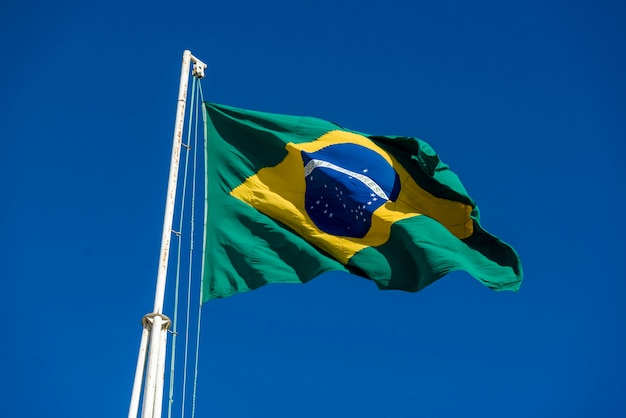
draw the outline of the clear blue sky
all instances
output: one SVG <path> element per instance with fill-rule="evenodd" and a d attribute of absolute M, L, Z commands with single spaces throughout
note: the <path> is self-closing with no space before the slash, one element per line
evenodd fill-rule
<path fill-rule="evenodd" d="M 197 417 L 626 417 L 626 336 L 625 280 L 622 265 L 624 243 L 626 95 L 625 6 L 619 1 L 430 2 L 412 1 L 295 1 L 153 2 L 91 1 L 42 2 L 28 1 L 6 3 L 0 16 L 1 178 L 0 291 L 4 316 L 0 340 L 2 417 L 113 417 L 127 414 L 143 316 L 152 308 L 182 50 L 189 49 L 210 65 L 203 86 L 206 99 L 243 108 L 320 117 L 371 134 L 411 135 L 427 140 L 458 175 L 481 209 L 483 226 L 515 247 L 522 258 L 526 278 L 518 294 L 492 292 L 463 272 L 452 273 L 419 293 L 381 292 L 368 280 L 331 274 L 301 286 L 275 285 L 204 305 Z"/>

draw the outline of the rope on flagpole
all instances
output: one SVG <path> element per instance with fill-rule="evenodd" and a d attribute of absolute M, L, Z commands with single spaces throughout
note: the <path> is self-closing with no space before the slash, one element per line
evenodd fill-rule
<path fill-rule="evenodd" d="M 187 192 L 188 171 L 189 161 L 191 134 L 191 127 L 193 115 L 193 107 L 195 103 L 195 93 L 198 80 L 194 77 L 192 80 L 191 99 L 192 108 L 188 124 L 186 144 L 182 144 L 186 150 L 181 203 L 178 230 L 175 235 L 178 239 L 175 285 L 174 306 L 174 313 L 172 327 L 172 349 L 170 363 L 169 390 L 168 409 L 168 418 L 172 418 L 172 411 L 174 400 L 175 368 L 176 358 L 176 350 L 178 331 L 178 325 L 179 299 L 181 268 L 181 259 L 184 221 L 185 217 L 185 204 Z M 182 403 L 184 408 L 185 397 L 183 390 Z M 188 349 L 186 345 L 185 353 Z"/>
<path fill-rule="evenodd" d="M 203 242 L 202 253 L 201 276 L 197 321 L 195 358 L 193 386 L 192 399 L 192 407 L 191 418 L 195 418 L 195 414 L 197 387 L 199 356 L 201 327 L 203 287 L 204 283 L 202 277 L 204 273 L 205 263 L 206 228 L 208 203 L 207 188 L 207 153 L 207 145 L 206 130 L 204 130 L 204 160 L 205 182 L 203 228 Z M 200 99 L 200 104 L 204 106 L 204 98 L 202 89 L 200 83 L 198 87 Z M 204 107 L 203 109 L 203 126 L 206 126 L 205 116 Z M 196 118 L 196 139 L 197 137 L 197 122 L 198 118 Z"/>
<path fill-rule="evenodd" d="M 190 239 L 189 258 L 188 281 L 187 285 L 186 318 L 185 343 L 184 373 L 183 384 L 183 393 L 186 394 L 187 380 L 189 345 L 190 314 L 191 310 L 192 269 L 194 258 L 195 226 L 195 203 L 197 179 L 197 160 L 198 138 L 198 109 L 200 105 L 195 95 L 196 91 L 200 89 L 200 82 L 194 89 L 193 109 L 192 112 L 194 113 L 190 119 L 193 119 L 194 129 L 193 162 L 192 186 L 191 190 Z M 184 417 L 185 405 L 183 402 L 181 416 Z M 191 122 L 188 130 L 191 131 Z"/>
<path fill-rule="evenodd" d="M 190 108 L 188 122 L 186 143 L 182 143 L 182 147 L 186 149 L 181 200 L 178 227 L 178 231 L 173 231 L 177 238 L 178 246 L 177 250 L 173 321 L 172 332 L 172 349 L 170 363 L 168 413 L 168 418 L 172 418 L 175 393 L 175 381 L 177 356 L 176 347 L 179 334 L 178 329 L 182 316 L 179 319 L 179 311 L 185 310 L 184 353 L 182 376 L 181 405 L 181 417 L 185 417 L 187 402 L 187 389 L 190 353 L 190 336 L 193 275 L 195 230 L 198 151 L 199 123 L 199 109 L 204 99 L 200 82 L 194 77 L 192 82 Z M 195 416 L 195 406 L 197 386 L 201 310 L 198 310 L 195 351 L 195 366 L 193 382 L 192 405 L 192 416 Z M 188 250 L 187 279 L 187 291 L 186 304 L 181 299 L 181 278 L 184 273 L 182 259 L 184 250 Z M 185 207 L 190 193 L 191 195 L 189 208 Z M 187 224 L 191 226 L 189 232 L 183 227 Z M 200 280 L 200 296 L 202 291 L 202 284 Z M 201 255 L 204 259 L 204 247 Z M 187 188 L 190 180 L 192 185 Z M 206 195 L 205 197 L 205 212 L 206 210 Z M 191 171 L 189 166 L 191 158 Z M 186 244 L 190 245 L 185 248 Z"/>

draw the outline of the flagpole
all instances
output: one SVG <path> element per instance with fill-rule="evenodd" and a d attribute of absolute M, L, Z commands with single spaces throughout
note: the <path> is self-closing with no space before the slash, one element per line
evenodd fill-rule
<path fill-rule="evenodd" d="M 137 418 L 142 384 L 144 390 L 142 412 L 142 418 L 160 418 L 162 409 L 164 368 L 167 340 L 167 331 L 171 323 L 170 319 L 162 313 L 163 307 L 174 211 L 184 120 L 188 87 L 190 64 L 194 62 L 193 76 L 203 78 L 206 65 L 191 54 L 190 50 L 185 50 L 183 54 L 171 158 L 161 245 L 153 312 L 142 319 L 143 328 L 128 417 Z"/>

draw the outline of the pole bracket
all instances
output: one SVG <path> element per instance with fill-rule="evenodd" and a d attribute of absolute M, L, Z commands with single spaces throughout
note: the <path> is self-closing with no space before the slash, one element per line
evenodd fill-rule
<path fill-rule="evenodd" d="M 142 319 L 142 323 L 143 327 L 150 330 L 154 322 L 154 318 L 158 316 L 162 319 L 162 329 L 168 330 L 171 325 L 171 321 L 169 317 L 163 314 L 157 313 L 151 313 L 145 315 Z"/>
<path fill-rule="evenodd" d="M 206 64 L 198 59 L 192 55 L 191 58 L 192 63 L 193 61 L 192 75 L 197 78 L 201 79 L 205 77 L 205 69 L 207 68 L 207 64 Z"/>

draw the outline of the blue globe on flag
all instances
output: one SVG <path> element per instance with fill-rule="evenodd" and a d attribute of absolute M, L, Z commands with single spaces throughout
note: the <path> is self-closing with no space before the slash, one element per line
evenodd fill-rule
<path fill-rule="evenodd" d="M 400 179 L 393 167 L 380 155 L 371 149 L 355 144 L 343 143 L 328 146 L 312 153 L 302 151 L 302 156 L 306 181 L 305 206 L 308 215 L 319 229 L 332 235 L 359 238 L 365 237 L 371 226 L 373 212 L 388 201 L 396 201 L 400 190 Z"/>

